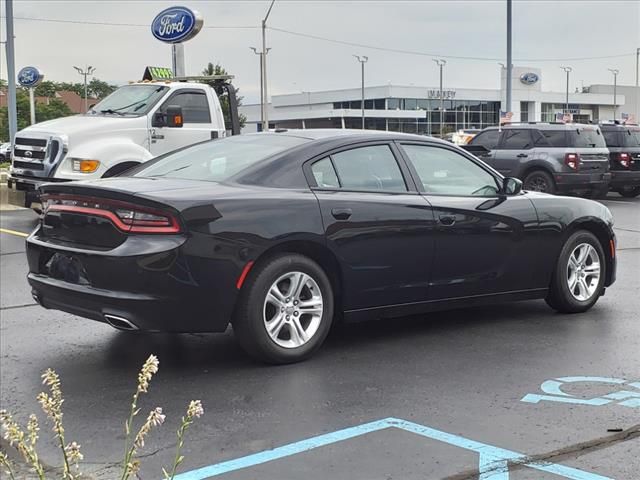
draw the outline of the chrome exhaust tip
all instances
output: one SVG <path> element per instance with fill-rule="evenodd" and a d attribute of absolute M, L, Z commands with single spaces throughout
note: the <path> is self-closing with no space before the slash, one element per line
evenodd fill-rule
<path fill-rule="evenodd" d="M 120 330 L 129 331 L 138 330 L 138 327 L 130 321 L 125 318 L 109 314 L 105 314 L 104 318 L 107 323 L 114 328 Z"/>

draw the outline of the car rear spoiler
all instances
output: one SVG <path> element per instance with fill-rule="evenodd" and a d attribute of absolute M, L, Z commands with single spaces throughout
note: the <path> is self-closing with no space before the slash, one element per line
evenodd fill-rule
<path fill-rule="evenodd" d="M 467 144 L 465 145 L 460 145 L 460 147 L 471 153 L 476 154 L 481 154 L 490 152 L 491 151 L 484 146 L 480 145 Z"/>

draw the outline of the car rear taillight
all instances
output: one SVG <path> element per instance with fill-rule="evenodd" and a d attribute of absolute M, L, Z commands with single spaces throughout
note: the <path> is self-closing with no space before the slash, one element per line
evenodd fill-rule
<path fill-rule="evenodd" d="M 565 156 L 565 164 L 571 168 L 573 170 L 577 171 L 579 170 L 580 158 L 578 154 L 574 153 L 567 153 Z"/>
<path fill-rule="evenodd" d="M 622 152 L 624 153 L 619 153 L 618 157 L 618 161 L 622 167 L 627 168 L 629 168 L 631 164 L 631 157 L 628 153 Z"/>
<path fill-rule="evenodd" d="M 137 205 L 123 201 L 81 196 L 57 194 L 42 195 L 43 209 L 45 215 L 49 212 L 65 212 L 105 218 L 111 221 L 115 227 L 125 233 L 168 234 L 180 233 L 181 229 L 177 218 L 171 213 L 150 207 Z"/>

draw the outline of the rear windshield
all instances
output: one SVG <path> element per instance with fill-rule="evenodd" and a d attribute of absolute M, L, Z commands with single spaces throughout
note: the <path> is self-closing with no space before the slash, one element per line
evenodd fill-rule
<path fill-rule="evenodd" d="M 625 147 L 640 147 L 640 129 L 626 129 L 623 135 L 623 141 Z"/>
<path fill-rule="evenodd" d="M 226 180 L 254 164 L 271 156 L 310 141 L 307 139 L 277 134 L 259 134 L 234 136 L 200 144 L 168 154 L 143 166 L 132 175 L 138 177 L 161 177 L 220 182 Z"/>
<path fill-rule="evenodd" d="M 602 134 L 603 134 L 605 139 L 607 147 L 617 147 L 621 146 L 620 141 L 620 135 L 618 130 L 602 130 Z"/>
<path fill-rule="evenodd" d="M 606 148 L 606 144 L 603 136 L 597 128 L 578 128 L 578 129 L 570 131 L 571 146 L 575 148 Z"/>

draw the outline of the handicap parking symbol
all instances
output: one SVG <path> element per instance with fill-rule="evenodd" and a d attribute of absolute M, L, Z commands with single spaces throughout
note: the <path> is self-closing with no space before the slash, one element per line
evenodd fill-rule
<path fill-rule="evenodd" d="M 548 380 L 542 383 L 540 388 L 544 394 L 527 394 L 520 401 L 527 403 L 538 403 L 543 401 L 593 406 L 602 406 L 612 404 L 632 408 L 640 408 L 640 382 L 631 382 L 624 379 L 617 378 L 590 376 L 576 376 L 572 377 L 564 377 Z M 572 383 L 586 383 L 602 385 L 611 385 L 611 393 L 586 399 L 577 397 L 568 393 L 563 390 L 563 386 Z"/>
<path fill-rule="evenodd" d="M 510 475 L 509 469 L 516 465 L 520 468 L 526 468 L 556 475 L 561 478 L 576 480 L 614 480 L 607 477 L 563 465 L 533 459 L 527 455 L 470 439 L 397 418 L 388 418 L 321 435 L 273 449 L 226 461 L 176 475 L 175 480 L 202 480 L 288 457 L 374 432 L 392 428 L 400 429 L 424 437 L 477 453 L 479 480 L 509 480 Z"/>

